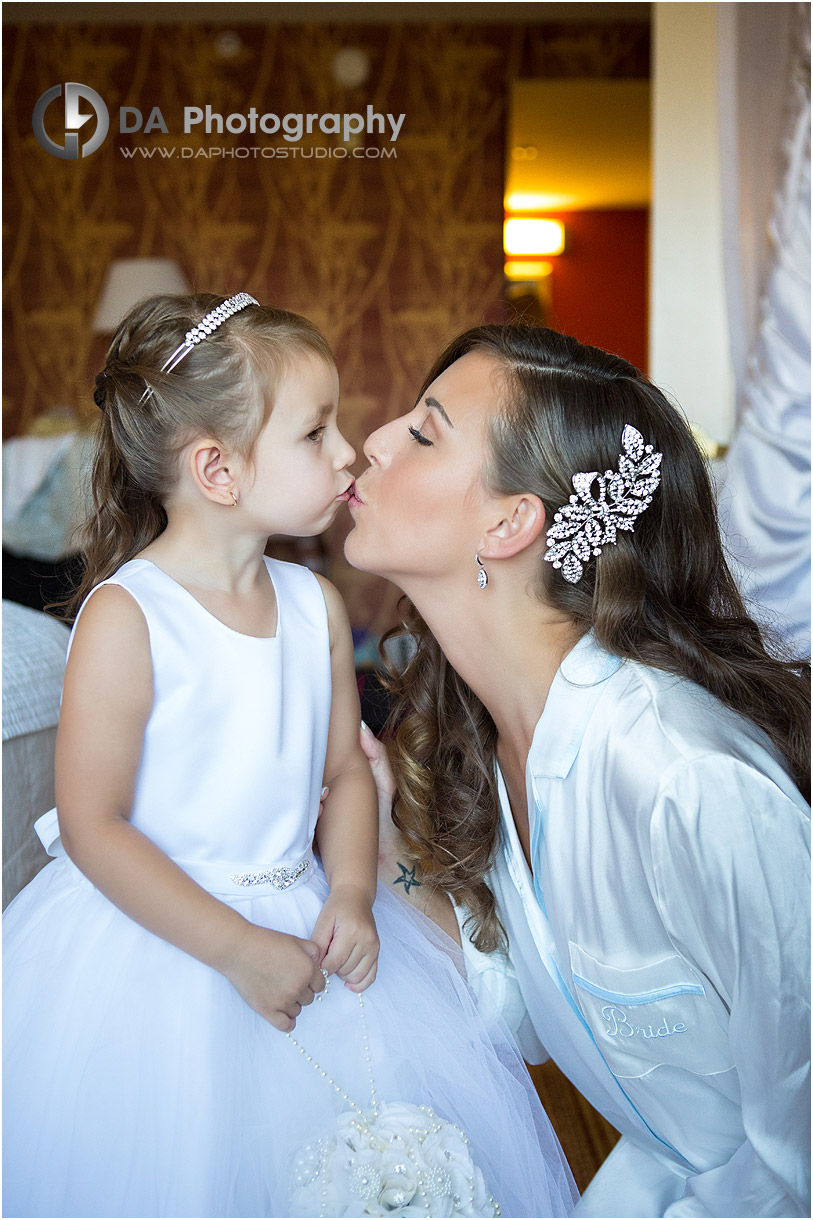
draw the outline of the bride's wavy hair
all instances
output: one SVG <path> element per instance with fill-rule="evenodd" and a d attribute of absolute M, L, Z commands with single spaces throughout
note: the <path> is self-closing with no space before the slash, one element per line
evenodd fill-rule
<path fill-rule="evenodd" d="M 121 323 L 109 347 L 105 368 L 97 377 L 94 400 L 101 411 L 92 464 L 91 483 L 92 510 L 77 535 L 84 573 L 72 595 L 55 606 L 68 621 L 74 618 L 88 593 L 161 534 L 168 523 L 164 503 L 177 481 L 180 452 L 195 439 L 208 435 L 248 461 L 273 407 L 275 390 L 293 358 L 313 353 L 332 365 L 333 357 L 327 341 L 313 324 L 297 314 L 271 307 L 253 305 L 234 314 L 188 353 L 172 372 L 160 371 L 189 331 L 227 298 L 210 293 L 184 296 L 156 295 L 138 304 Z"/>
<path fill-rule="evenodd" d="M 612 653 L 692 680 L 762 729 L 785 760 L 798 787 L 809 795 L 809 666 L 783 655 L 774 640 L 769 654 L 759 627 L 748 614 L 725 558 L 709 469 L 685 420 L 664 395 L 627 361 L 549 329 L 525 325 L 480 326 L 456 338 L 434 363 L 419 396 L 447 368 L 470 351 L 488 355 L 500 373 L 501 403 L 492 421 L 483 479 L 497 495 L 533 493 L 543 501 L 548 520 L 570 499 L 574 472 L 617 468 L 624 425 L 631 424 L 663 455 L 661 483 L 650 505 L 636 521 L 634 533 L 619 532 L 618 541 L 587 562 L 578 584 L 569 584 L 553 566 L 540 559 L 537 594 Z M 390 667 L 389 686 L 396 696 L 390 752 L 398 788 L 392 816 L 425 873 L 473 912 L 468 929 L 476 946 L 489 951 L 505 941 L 485 878 L 496 851 L 499 814 L 495 775 L 496 728 L 486 708 L 450 665 L 414 606 L 403 598 L 401 625 L 386 638 L 407 632 L 417 640 L 417 650 L 402 671 Z"/>

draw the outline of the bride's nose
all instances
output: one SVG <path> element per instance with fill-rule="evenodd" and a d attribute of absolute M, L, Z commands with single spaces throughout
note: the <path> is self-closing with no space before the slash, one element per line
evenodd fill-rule
<path fill-rule="evenodd" d="M 388 451 L 386 436 L 391 427 L 391 423 L 382 426 L 368 436 L 362 447 L 364 455 L 371 464 L 380 464 L 385 461 Z"/>

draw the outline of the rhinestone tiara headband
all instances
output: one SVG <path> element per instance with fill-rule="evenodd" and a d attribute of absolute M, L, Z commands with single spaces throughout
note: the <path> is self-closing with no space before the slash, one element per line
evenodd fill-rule
<path fill-rule="evenodd" d="M 258 301 L 246 292 L 240 292 L 226 300 L 204 316 L 198 324 L 187 332 L 183 343 L 178 346 L 162 367 L 161 372 L 171 372 L 193 349 L 198 344 L 210 335 L 231 316 L 250 305 L 259 305 Z M 147 387 L 141 397 L 141 402 L 151 392 L 151 388 Z"/>
<path fill-rule="evenodd" d="M 619 471 L 606 470 L 602 476 L 596 472 L 578 472 L 571 477 L 575 493 L 554 515 L 554 523 L 547 533 L 547 550 L 543 559 L 562 571 L 563 578 L 573 585 L 579 581 L 584 571 L 584 565 L 591 557 L 600 555 L 603 546 L 617 543 L 617 530 L 633 531 L 636 518 L 648 507 L 660 482 L 662 454 L 653 451 L 653 445 L 645 445 L 642 434 L 631 425 L 625 425 L 622 436 L 623 453 L 619 457 Z M 598 494 L 595 498 L 591 492 L 595 481 L 598 485 Z"/>
<path fill-rule="evenodd" d="M 258 301 L 247 293 L 241 292 L 228 299 L 204 316 L 200 323 L 186 333 L 185 340 L 172 354 L 162 367 L 161 372 L 171 372 L 197 344 L 210 335 L 231 316 L 250 305 L 259 305 Z"/>

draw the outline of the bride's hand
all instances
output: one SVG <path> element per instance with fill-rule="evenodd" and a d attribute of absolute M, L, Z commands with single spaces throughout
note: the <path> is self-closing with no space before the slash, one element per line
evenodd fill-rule
<path fill-rule="evenodd" d="M 366 724 L 362 722 L 359 735 L 361 747 L 370 764 L 377 790 L 378 800 L 380 834 L 386 835 L 387 839 L 391 838 L 390 830 L 392 826 L 391 817 L 392 805 L 395 786 L 394 777 L 387 756 L 386 750 L 381 741 L 375 737 Z M 329 788 L 325 786 L 321 789 L 319 809 L 320 816 L 328 793 Z"/>
<path fill-rule="evenodd" d="M 379 813 L 379 879 L 387 888 L 419 909 L 460 945 L 460 932 L 452 904 L 447 894 L 434 886 L 426 883 L 400 832 L 392 820 L 392 806 L 395 783 L 385 747 L 363 722 L 360 732 L 360 745 L 370 763 L 378 793 Z"/>
<path fill-rule="evenodd" d="M 391 822 L 392 804 L 395 786 L 393 775 L 384 745 L 373 734 L 366 724 L 362 721 L 359 738 L 362 750 L 370 763 L 378 794 L 380 827 Z"/>
<path fill-rule="evenodd" d="M 379 827 L 379 877 L 386 884 L 391 884 L 393 879 L 397 875 L 397 871 L 390 876 L 392 859 L 399 855 L 401 860 L 408 861 L 407 849 L 401 834 L 392 821 L 392 808 L 395 789 L 395 780 L 388 758 L 386 747 L 372 732 L 363 721 L 360 730 L 360 744 L 370 764 L 376 786 L 378 797 Z M 390 863 L 388 870 L 384 867 L 388 860 Z"/>

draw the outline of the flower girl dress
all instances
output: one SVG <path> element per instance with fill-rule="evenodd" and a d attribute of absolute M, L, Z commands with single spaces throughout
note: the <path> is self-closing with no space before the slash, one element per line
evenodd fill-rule
<path fill-rule="evenodd" d="M 18 1216 L 475 1216 L 553 1216 L 571 1213 L 575 1195 L 572 1178 L 517 1051 L 500 1026 L 486 1028 L 461 973 L 457 947 L 410 906 L 381 888 L 374 910 L 381 941 L 378 979 L 360 998 L 334 977 L 325 995 L 303 1011 L 291 1037 L 279 1032 L 248 1007 L 222 975 L 142 928 L 103 896 L 63 853 L 54 810 L 38 822 L 38 832 L 55 859 L 16 897 L 4 916 L 4 1214 Z M 320 586 L 308 569 L 266 559 L 278 602 L 278 630 L 273 638 L 248 637 L 224 625 L 150 560 L 133 559 L 109 579 L 133 595 L 147 620 L 154 673 L 154 706 L 148 723 L 131 820 L 204 888 L 259 925 L 308 939 L 328 891 L 312 846 L 322 784 L 331 695 L 328 622 Z"/>

